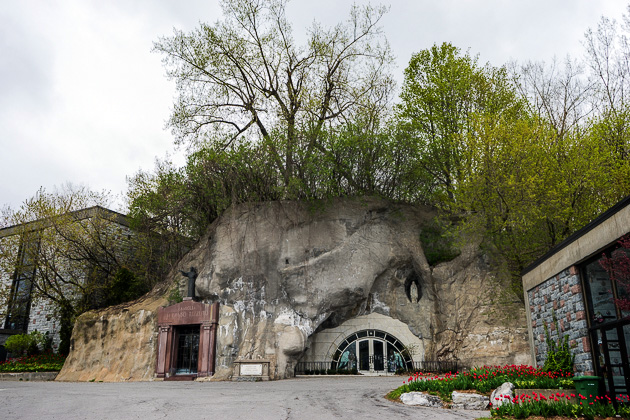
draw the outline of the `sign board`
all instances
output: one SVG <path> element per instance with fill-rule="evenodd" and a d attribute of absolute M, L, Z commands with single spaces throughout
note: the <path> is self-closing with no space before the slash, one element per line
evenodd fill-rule
<path fill-rule="evenodd" d="M 251 364 L 247 363 L 247 364 L 244 363 L 240 365 L 240 375 L 245 376 L 262 376 L 263 372 L 263 365 L 261 364 Z"/>
<path fill-rule="evenodd" d="M 180 303 L 158 309 L 158 325 L 183 325 L 202 324 L 206 322 L 217 322 L 217 315 L 212 313 L 212 305 L 204 304 L 199 302 L 189 301 L 185 301 Z"/>

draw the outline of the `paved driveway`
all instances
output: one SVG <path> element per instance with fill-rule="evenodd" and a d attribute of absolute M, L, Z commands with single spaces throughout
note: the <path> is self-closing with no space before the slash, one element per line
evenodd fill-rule
<path fill-rule="evenodd" d="M 489 415 L 489 412 L 410 407 L 388 401 L 383 395 L 403 383 L 401 377 L 312 377 L 262 383 L 240 382 L 203 382 L 81 383 L 29 382 L 0 382 L 0 419 L 58 419 L 62 420 L 85 419 L 95 420 L 102 419 L 122 420 L 131 419 L 251 419 L 273 420 L 298 419 L 302 420 L 353 419 L 377 419 L 382 420 L 405 419 L 472 419 Z"/>

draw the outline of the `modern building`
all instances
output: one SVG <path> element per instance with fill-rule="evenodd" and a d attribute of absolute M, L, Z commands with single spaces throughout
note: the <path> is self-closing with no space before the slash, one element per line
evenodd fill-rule
<path fill-rule="evenodd" d="M 75 262 L 71 265 L 66 262 L 70 254 L 58 251 L 64 246 L 64 241 L 72 240 L 67 234 L 70 229 L 74 231 L 72 238 L 84 232 L 88 233 L 92 229 L 98 229 L 98 240 L 105 244 L 112 244 L 116 253 L 127 253 L 131 250 L 129 241 L 132 236 L 127 216 L 99 206 L 95 206 L 65 214 L 58 219 L 45 219 L 0 229 L 0 309 L 0 361 L 5 360 L 7 353 L 3 346 L 9 336 L 22 333 L 29 333 L 36 330 L 51 336 L 54 350 L 58 348 L 60 341 L 59 333 L 60 324 L 55 304 L 37 291 L 33 284 L 45 278 L 50 288 L 57 287 L 72 295 L 72 282 L 63 282 L 62 278 L 71 276 L 76 281 L 84 281 L 91 275 L 87 265 L 82 272 L 68 272 L 82 267 Z M 63 231 L 59 228 L 63 225 Z"/>
<path fill-rule="evenodd" d="M 568 336 L 570 349 L 575 357 L 575 376 L 597 375 L 603 378 L 607 389 L 611 395 L 628 394 L 630 387 L 630 311 L 623 310 L 619 302 L 630 298 L 628 287 L 630 280 L 630 249 L 619 242 L 630 234 L 630 195 L 618 203 L 589 224 L 572 235 L 524 270 L 522 279 L 526 306 L 532 359 L 541 367 L 544 363 L 548 347 L 547 336 L 556 341 Z"/>

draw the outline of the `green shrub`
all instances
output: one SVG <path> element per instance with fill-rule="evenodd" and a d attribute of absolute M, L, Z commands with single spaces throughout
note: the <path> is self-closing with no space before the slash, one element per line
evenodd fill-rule
<path fill-rule="evenodd" d="M 113 281 L 107 286 L 105 306 L 115 305 L 131 301 L 138 298 L 148 291 L 146 285 L 140 280 L 136 276 L 133 272 L 123 266 L 115 273 Z"/>
<path fill-rule="evenodd" d="M 460 255 L 461 251 L 456 248 L 454 244 L 453 236 L 448 232 L 448 228 L 444 226 L 437 221 L 433 222 L 422 227 L 420 238 L 425 256 L 429 265 L 434 266 L 442 262 L 448 262 Z"/>
<path fill-rule="evenodd" d="M 4 346 L 8 352 L 15 356 L 34 355 L 39 353 L 38 344 L 38 337 L 43 334 L 35 331 L 30 334 L 19 334 L 10 336 L 7 340 Z"/>
<path fill-rule="evenodd" d="M 575 356 L 571 353 L 569 346 L 569 337 L 566 335 L 558 340 L 557 342 L 551 339 L 548 329 L 545 323 L 544 328 L 546 340 L 548 347 L 546 358 L 543 367 L 543 371 L 548 372 L 569 373 L 573 373 L 574 369 L 574 360 Z M 560 331 L 558 327 L 556 318 L 554 312 L 553 317 L 556 324 L 556 329 L 559 333 Z"/>
<path fill-rule="evenodd" d="M 179 303 L 183 301 L 183 298 L 180 291 L 179 286 L 176 285 L 176 286 L 171 289 L 168 298 L 169 304 L 174 304 Z"/>

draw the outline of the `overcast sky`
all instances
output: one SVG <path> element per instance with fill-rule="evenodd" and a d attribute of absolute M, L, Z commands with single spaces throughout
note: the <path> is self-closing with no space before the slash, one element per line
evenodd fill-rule
<path fill-rule="evenodd" d="M 222 16 L 218 0 L 136 0 L 91 1 L 87 0 L 0 0 L 0 205 L 16 208 L 42 186 L 48 190 L 67 182 L 87 185 L 95 190 L 108 190 L 121 196 L 126 190 L 126 178 L 141 169 L 152 170 L 156 158 L 171 153 L 177 163 L 183 163 L 182 152 L 174 149 L 172 135 L 164 126 L 175 96 L 174 84 L 165 78 L 160 55 L 151 52 L 152 44 L 158 37 L 172 34 L 173 27 L 190 32 L 199 22 L 214 22 Z M 446 41 L 479 56 L 481 62 L 500 66 L 511 60 L 551 61 L 554 57 L 582 57 L 583 33 L 590 27 L 594 28 L 602 15 L 621 20 L 627 2 L 615 0 L 390 0 L 391 10 L 381 24 L 397 58 L 396 77 L 399 81 L 412 53 Z M 297 38 L 302 40 L 313 19 L 331 26 L 344 19 L 355 0 L 292 0 L 287 11 Z"/>

